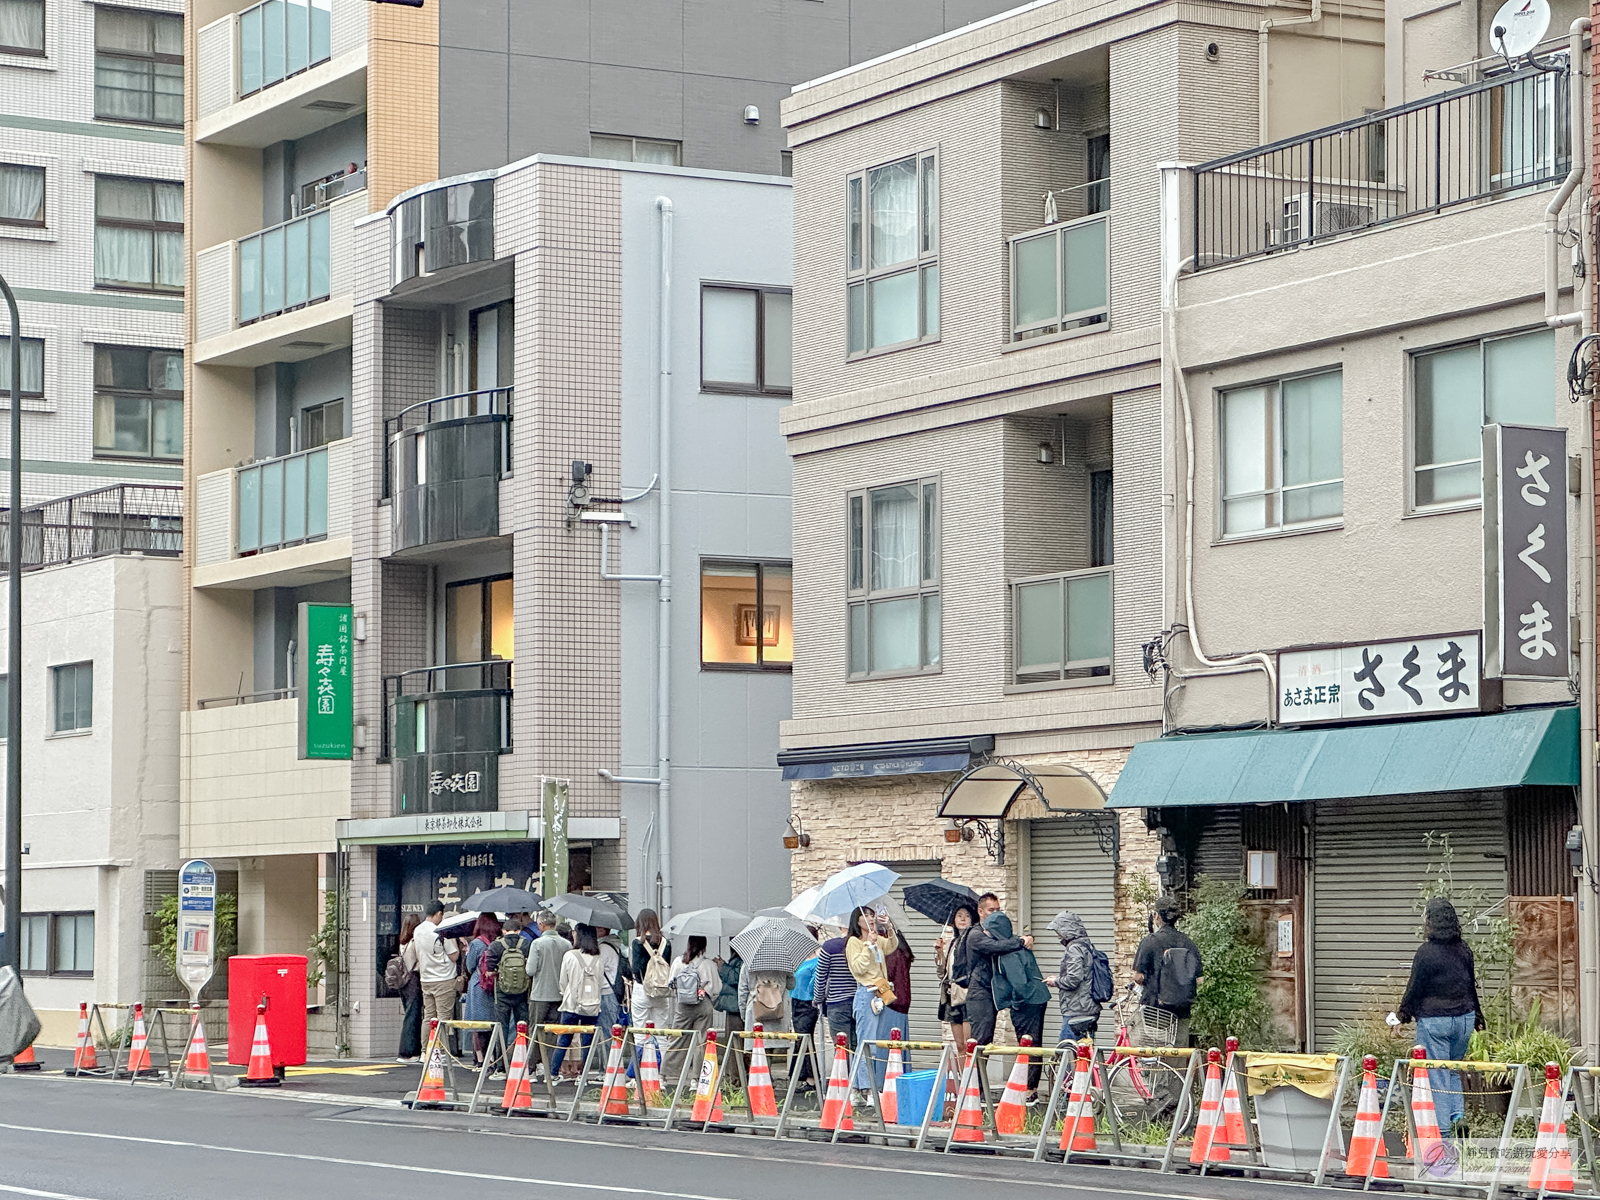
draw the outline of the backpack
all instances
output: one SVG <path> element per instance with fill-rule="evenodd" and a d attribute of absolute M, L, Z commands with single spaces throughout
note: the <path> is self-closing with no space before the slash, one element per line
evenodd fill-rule
<path fill-rule="evenodd" d="M 528 993 L 531 982 L 527 970 L 527 960 L 521 935 L 516 933 L 502 939 L 502 950 L 496 977 L 497 990 L 501 995 L 518 996 Z"/>
<path fill-rule="evenodd" d="M 403 991 L 411 980 L 412 972 L 401 954 L 397 953 L 391 957 L 386 965 L 384 973 L 384 983 L 386 988 L 396 992 Z"/>
<path fill-rule="evenodd" d="M 1200 959 L 1196 950 L 1189 944 L 1165 948 L 1160 964 L 1156 1004 L 1163 1009 L 1176 1010 L 1191 1006 L 1196 998 L 1197 988 L 1196 981 L 1200 973 Z"/>
<path fill-rule="evenodd" d="M 642 981 L 647 997 L 654 999 L 660 999 L 673 996 L 675 991 L 669 964 L 662 954 L 661 949 L 645 942 L 648 960 L 643 973 Z"/>
<path fill-rule="evenodd" d="M 785 1012 L 785 992 L 781 981 L 768 977 L 757 983 L 752 996 L 752 1016 L 756 1022 L 781 1020 Z"/>
<path fill-rule="evenodd" d="M 1097 1004 L 1104 1004 L 1112 999 L 1114 992 L 1114 982 L 1108 956 L 1098 948 L 1090 947 L 1090 999 Z"/>
<path fill-rule="evenodd" d="M 492 943 L 485 943 L 484 949 L 480 953 L 476 970 L 477 982 L 479 987 L 492 996 L 496 990 L 496 973 L 490 968 L 489 953 L 489 947 Z"/>
<path fill-rule="evenodd" d="M 701 999 L 701 982 L 698 970 L 693 963 L 685 963 L 673 978 L 673 983 L 677 1004 L 686 1007 L 697 1005 Z"/>
<path fill-rule="evenodd" d="M 595 1016 L 601 1011 L 602 971 L 600 956 L 580 954 L 580 965 L 581 969 L 576 996 L 576 1013 L 586 1016 Z"/>

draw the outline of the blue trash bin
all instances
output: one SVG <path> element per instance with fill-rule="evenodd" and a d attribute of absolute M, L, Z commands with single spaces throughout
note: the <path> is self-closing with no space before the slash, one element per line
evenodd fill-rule
<path fill-rule="evenodd" d="M 936 1068 L 904 1073 L 896 1080 L 897 1124 L 902 1125 L 921 1126 L 927 1112 L 941 1072 Z"/>

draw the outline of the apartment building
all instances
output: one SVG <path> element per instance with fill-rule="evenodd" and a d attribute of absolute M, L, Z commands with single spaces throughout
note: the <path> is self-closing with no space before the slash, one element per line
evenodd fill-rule
<path fill-rule="evenodd" d="M 1491 898 L 1571 895 L 1564 840 L 1575 819 L 1577 662 L 1561 639 L 1535 678 L 1486 661 L 1479 430 L 1485 423 L 1562 429 L 1573 452 L 1584 420 L 1558 383 L 1575 334 L 1545 317 L 1574 310 L 1569 232 L 1546 300 L 1544 207 L 1570 170 L 1568 76 L 1487 60 L 1489 15 L 1446 9 L 1403 17 L 1361 4 L 1304 8 L 1127 4 L 1110 13 L 1040 2 L 801 87 L 783 107 L 795 164 L 795 402 L 783 419 L 795 465 L 796 689 L 779 756 L 809 846 L 792 856 L 796 888 L 861 858 L 897 863 L 906 883 L 937 875 L 1000 892 L 1014 920 L 1038 933 L 1059 909 L 1075 909 L 1124 973 L 1145 923 L 1136 888 L 1191 889 L 1202 873 L 1238 881 L 1272 950 L 1269 988 L 1285 1044 L 1325 1047 L 1338 1026 L 1410 959 L 1418 887 L 1443 854 L 1425 835 L 1451 833 L 1457 878 Z M 1389 702 L 1368 709 L 1361 682 L 1326 693 L 1347 662 L 1351 679 L 1385 654 Z M 1515 914 L 1524 948 L 1550 958 L 1553 1002 L 1563 944 Z M 1430 698 L 1408 674 L 1426 652 Z M 1565 917 L 1571 901 L 1527 902 Z M 1566 541 L 1550 555 L 1577 569 Z"/>

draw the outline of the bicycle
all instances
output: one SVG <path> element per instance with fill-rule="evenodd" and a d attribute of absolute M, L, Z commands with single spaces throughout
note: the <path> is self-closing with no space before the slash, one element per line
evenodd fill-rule
<path fill-rule="evenodd" d="M 1099 1079 L 1099 1067 L 1092 1083 L 1122 1130 L 1141 1129 L 1177 1117 L 1179 1136 L 1189 1132 L 1198 1115 L 1186 1096 L 1187 1062 L 1180 1057 L 1120 1055 L 1113 1049 L 1104 1081 Z M 1118 1023 L 1113 1047 L 1156 1048 L 1175 1046 L 1177 1019 L 1173 1014 L 1141 1003 L 1141 993 L 1135 984 L 1129 983 L 1121 999 L 1112 1004 Z M 1140 1034 L 1137 1044 L 1131 1034 L 1136 1030 Z"/>

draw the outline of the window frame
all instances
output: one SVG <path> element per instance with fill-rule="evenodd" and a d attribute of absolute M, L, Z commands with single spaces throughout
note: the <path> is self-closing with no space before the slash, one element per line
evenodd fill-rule
<path fill-rule="evenodd" d="M 96 27 L 92 34 L 95 69 L 97 73 L 102 55 L 111 58 L 151 64 L 150 88 L 151 110 L 152 116 L 147 119 L 102 114 L 99 110 L 98 97 L 99 86 L 97 74 L 95 83 L 94 120 L 120 124 L 182 129 L 184 122 L 181 116 L 177 121 L 158 120 L 154 115 L 156 110 L 155 66 L 159 64 L 184 66 L 184 56 L 161 53 L 153 49 L 148 55 L 116 50 L 101 50 L 98 43 L 98 16 L 101 11 L 112 11 L 142 17 L 151 22 L 151 45 L 155 44 L 154 21 L 161 17 L 177 17 L 181 24 L 185 18 L 182 14 L 153 9 L 127 8 L 118 5 L 94 3 Z M 180 110 L 184 108 L 183 93 L 180 88 Z M 185 80 L 181 70 L 179 76 L 180 84 Z"/>
<path fill-rule="evenodd" d="M 1477 348 L 1480 386 L 1480 415 L 1479 434 L 1487 420 L 1488 391 L 1484 377 L 1485 363 L 1483 348 L 1485 344 L 1549 332 L 1546 326 L 1535 325 L 1410 349 L 1406 355 L 1407 410 L 1405 434 L 1407 462 L 1406 516 L 1425 516 L 1478 509 L 1482 507 L 1481 478 L 1478 497 L 1422 503 L 1417 500 L 1417 481 L 1421 470 L 1437 470 L 1444 467 L 1467 465 L 1475 461 L 1481 467 L 1481 453 L 1476 460 L 1461 460 L 1423 465 L 1418 462 L 1417 422 L 1418 417 L 1417 369 L 1419 360 L 1434 355 L 1471 347 Z M 1550 384 L 1553 390 L 1556 382 L 1556 368 L 1552 360 Z"/>
<path fill-rule="evenodd" d="M 92 733 L 94 729 L 94 684 L 93 659 L 53 665 L 49 668 L 50 672 L 51 729 L 49 737 L 80 736 Z M 59 699 L 59 691 L 63 671 L 74 671 L 74 687 L 76 692 L 76 672 L 87 667 L 89 674 L 89 724 L 62 728 L 59 724 L 61 713 Z"/>
<path fill-rule="evenodd" d="M 492 652 L 493 618 L 493 603 L 492 584 L 512 580 L 514 589 L 515 572 L 502 572 L 491 575 L 445 580 L 442 585 L 440 620 L 441 624 L 439 632 L 443 655 L 449 656 L 452 638 L 449 620 L 450 589 L 477 586 L 481 588 L 479 622 L 479 635 L 484 656 L 480 661 L 499 661 L 514 663 L 514 659 L 497 659 Z M 513 589 L 513 606 L 512 613 L 514 637 L 515 602 Z M 459 664 L 440 662 L 441 668 Z"/>
<path fill-rule="evenodd" d="M 1009 310 L 1010 322 L 1008 348 L 1105 331 L 1110 329 L 1111 261 L 1110 212 L 1102 211 L 1015 234 L 1007 239 L 1007 261 L 1009 277 Z M 1065 312 L 1066 272 L 1063 257 L 1066 231 L 1096 223 L 1103 225 L 1105 303 L 1095 308 L 1071 313 Z M 1020 327 L 1017 321 L 1018 309 L 1016 251 L 1020 243 L 1049 238 L 1056 243 L 1053 255 L 1056 271 L 1056 310 L 1052 318 Z"/>
<path fill-rule="evenodd" d="M 92 936 L 97 948 L 98 938 L 96 915 L 93 910 L 66 910 L 62 911 L 28 912 L 21 914 L 23 923 L 42 920 L 44 924 L 44 970 L 25 968 L 21 973 L 25 976 L 37 978 L 54 977 L 77 978 L 93 978 L 95 973 L 93 964 L 94 954 L 90 957 L 91 965 L 88 970 L 64 968 L 60 965 L 57 949 L 58 930 L 61 920 L 89 918 Z"/>
<path fill-rule="evenodd" d="M 939 342 L 943 333 L 940 306 L 942 296 L 941 229 L 942 154 L 934 144 L 847 173 L 845 192 L 845 304 L 846 362 L 851 362 L 881 354 Z M 872 235 L 870 179 L 874 172 L 908 161 L 914 162 L 916 189 L 915 211 L 917 252 L 913 257 L 880 267 L 872 267 Z M 871 289 L 877 284 L 903 274 L 916 275 L 917 337 L 892 343 L 873 345 Z M 861 349 L 852 349 L 852 293 L 859 287 L 861 300 Z M 929 322 L 928 272 L 934 273 L 932 306 L 933 320 Z M 932 181 L 930 188 L 927 173 L 931 163 Z M 859 265 L 852 264 L 859 250 Z"/>
<path fill-rule="evenodd" d="M 53 954 L 53 912 L 23 912 L 20 917 L 25 928 L 29 921 L 43 920 L 44 924 L 44 969 L 38 969 L 23 967 L 20 972 L 23 976 L 41 978 L 50 976 Z M 20 956 L 21 946 L 19 945 L 19 963 L 27 961 Z"/>
<path fill-rule="evenodd" d="M 349 436 L 346 426 L 348 407 L 344 396 L 299 408 L 297 416 L 297 437 L 300 452 L 318 449 Z M 313 444 L 308 444 L 306 433 L 312 413 L 318 414 L 322 424 L 323 432 L 326 432 L 328 412 L 338 405 L 340 420 L 338 437 L 326 438 Z"/>
<path fill-rule="evenodd" d="M 707 568 L 754 568 L 756 573 L 757 612 L 763 611 L 765 606 L 765 573 L 768 568 L 787 568 L 790 572 L 792 590 L 793 561 L 773 558 L 747 558 L 709 555 L 701 557 L 699 564 L 699 643 L 700 667 L 701 671 L 747 673 L 773 673 L 790 674 L 793 670 L 793 660 L 766 662 L 764 656 L 764 645 L 761 638 L 756 638 L 756 663 L 739 663 L 708 661 L 705 656 L 704 631 L 704 581 Z M 793 615 L 791 600 L 791 628 Z"/>
<path fill-rule="evenodd" d="M 793 287 L 774 286 L 702 280 L 700 290 L 699 360 L 700 392 L 711 394 L 792 396 L 792 384 L 786 387 L 768 386 L 766 382 L 766 299 L 768 295 L 789 296 L 792 307 Z M 755 346 L 757 383 L 753 385 L 708 380 L 705 375 L 705 295 L 710 290 L 750 292 L 756 294 L 756 319 Z M 792 336 L 791 332 L 791 380 L 792 376 Z"/>
<path fill-rule="evenodd" d="M 40 216 L 36 219 L 28 219 L 0 216 L 0 227 L 24 229 L 48 229 L 49 207 L 49 173 L 46 166 L 38 163 L 20 163 L 8 161 L 0 161 L 0 168 L 7 168 L 24 171 L 37 172 L 43 184 L 41 191 Z"/>
<path fill-rule="evenodd" d="M 683 167 L 683 141 L 679 139 L 658 138 L 589 131 L 590 144 L 588 157 L 609 162 L 625 162 L 637 164 L 642 161 L 636 156 L 640 143 L 656 146 L 671 146 L 675 152 L 675 161 L 669 164 L 657 163 L 645 161 L 643 165 L 656 167 L 663 166 Z M 594 154 L 594 140 L 597 138 L 629 142 L 632 156 L 628 159 L 618 159 Z"/>
<path fill-rule="evenodd" d="M 943 673 L 943 637 L 942 604 L 944 550 L 943 539 L 943 483 L 939 473 L 866 486 L 848 491 L 845 498 L 845 679 L 849 681 L 920 676 Z M 874 589 L 871 585 L 872 555 L 872 494 L 897 487 L 911 487 L 917 490 L 919 583 L 907 588 Z M 874 604 L 901 600 L 919 597 L 918 616 L 919 666 L 878 670 L 872 668 L 871 609 Z M 863 671 L 851 670 L 853 613 L 861 608 L 866 641 L 861 656 Z M 923 616 L 930 597 L 939 608 L 939 651 L 936 661 L 930 662 L 928 628 Z M 928 488 L 934 489 L 934 545 L 936 561 L 930 577 L 925 550 L 929 543 L 924 516 L 928 508 Z M 856 585 L 852 577 L 854 552 L 854 510 L 857 500 L 861 505 L 860 584 Z"/>
<path fill-rule="evenodd" d="M 111 384 L 103 385 L 96 381 L 93 385 L 93 406 L 91 414 L 91 455 L 96 460 L 171 462 L 181 463 L 184 459 L 182 447 L 177 455 L 156 454 L 155 449 L 154 422 L 154 405 L 156 401 L 177 402 L 180 407 L 180 436 L 182 429 L 182 407 L 185 402 L 185 392 L 151 388 L 119 388 Z M 101 447 L 96 440 L 99 423 L 99 408 L 103 399 L 114 402 L 119 399 L 140 400 L 145 405 L 148 453 L 142 453 Z M 96 343 L 94 347 L 96 360 L 94 378 L 98 378 L 98 358 L 101 350 L 132 351 L 147 354 L 176 354 L 182 359 L 183 351 L 162 347 L 122 346 L 109 343 Z M 146 380 L 150 376 L 147 357 Z"/>
<path fill-rule="evenodd" d="M 137 284 L 102 280 L 96 275 L 93 285 L 96 290 L 147 293 L 182 296 L 186 285 L 172 286 L 159 284 L 155 279 L 157 261 L 155 239 L 158 234 L 175 232 L 185 234 L 184 222 L 166 222 L 153 217 L 148 221 L 119 217 L 102 218 L 98 205 L 98 180 L 103 179 L 145 184 L 151 189 L 152 215 L 156 210 L 155 188 L 159 185 L 175 186 L 184 192 L 185 205 L 187 200 L 185 181 L 134 176 L 103 174 L 95 173 L 96 193 L 94 204 L 94 226 L 96 230 L 101 227 L 149 231 L 151 239 L 152 278 L 150 284 Z"/>
<path fill-rule="evenodd" d="M 1214 540 L 1218 544 L 1315 532 L 1342 527 L 1344 521 L 1343 472 L 1344 393 L 1342 384 L 1343 362 L 1333 366 L 1317 368 L 1216 388 L 1214 409 L 1215 419 L 1214 440 L 1216 463 L 1213 497 L 1215 507 Z M 1341 440 L 1339 477 L 1286 487 L 1283 483 L 1283 386 L 1288 382 L 1336 374 L 1340 379 Z M 1277 484 L 1258 491 L 1230 495 L 1227 490 L 1227 437 L 1224 410 L 1226 399 L 1231 393 L 1266 387 L 1273 389 L 1274 413 L 1272 459 L 1277 465 Z M 1283 520 L 1283 498 L 1286 491 L 1305 491 L 1335 483 L 1341 486 L 1341 507 L 1338 516 L 1317 517 L 1291 522 Z M 1270 497 L 1279 516 L 1276 524 L 1264 524 L 1261 528 L 1232 533 L 1227 531 L 1227 505 L 1230 500 L 1249 499 L 1256 496 Z"/>
<path fill-rule="evenodd" d="M 1010 630 L 1008 653 L 1008 675 L 1004 690 L 1008 694 L 1021 692 L 1104 685 L 1115 682 L 1116 629 L 1115 604 L 1116 566 L 1108 563 L 1070 570 L 1008 579 Z M 1020 664 L 1018 658 L 1022 628 L 1022 589 L 1027 586 L 1056 582 L 1060 588 L 1063 658 L 1058 667 L 1060 673 L 1057 679 L 1021 681 L 1019 677 L 1021 666 L 1042 664 Z M 1072 580 L 1105 577 L 1110 603 L 1109 654 L 1102 658 L 1073 660 L 1065 657 L 1069 647 L 1067 634 L 1071 619 L 1070 584 Z M 1088 674 L 1071 675 L 1072 671 L 1088 671 Z"/>
<path fill-rule="evenodd" d="M 41 43 L 39 47 L 25 47 L 0 44 L 0 55 L 11 55 L 36 58 L 46 58 L 49 43 L 48 0 L 34 0 L 38 7 L 40 14 Z"/>
<path fill-rule="evenodd" d="M 37 343 L 40 348 L 40 387 L 37 391 L 22 387 L 19 395 L 23 401 L 34 400 L 42 401 L 46 396 L 45 384 L 47 373 L 47 354 L 46 339 L 42 337 L 32 337 L 25 334 L 20 338 L 25 350 L 28 343 Z M 8 374 L 11 349 L 9 332 L 0 335 L 0 355 L 5 356 Z M 0 388 L 0 409 L 9 406 L 10 400 L 9 384 Z"/>

